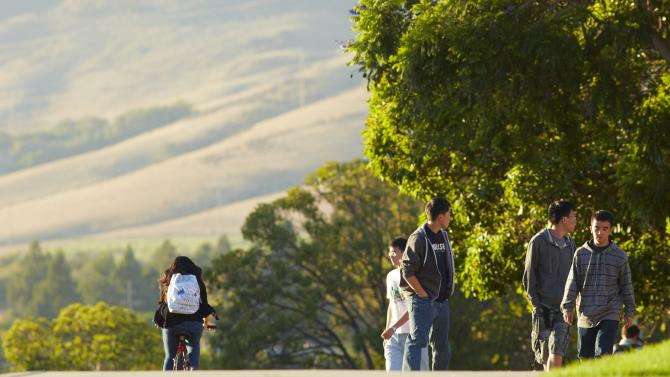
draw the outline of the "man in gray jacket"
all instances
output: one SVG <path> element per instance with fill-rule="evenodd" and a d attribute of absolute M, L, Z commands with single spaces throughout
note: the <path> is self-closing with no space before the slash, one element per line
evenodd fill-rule
<path fill-rule="evenodd" d="M 532 306 L 532 321 L 531 342 L 537 363 L 544 365 L 545 370 L 561 367 L 567 346 L 569 334 L 569 327 L 563 320 L 560 306 L 567 277 L 569 273 L 576 246 L 574 240 L 567 234 L 574 231 L 576 224 L 576 215 L 575 206 L 566 200 L 559 200 L 551 203 L 548 208 L 548 213 L 551 227 L 543 229 L 530 240 L 526 255 L 523 283 L 526 294 Z"/>
<path fill-rule="evenodd" d="M 633 324 L 633 316 L 636 309 L 630 268 L 626 253 L 609 239 L 614 223 L 614 217 L 610 212 L 600 210 L 592 216 L 590 229 L 593 237 L 576 251 L 566 285 L 564 297 L 561 305 L 565 321 L 571 324 L 573 320 L 575 302 L 577 303 L 579 343 L 578 354 L 580 359 L 597 357 L 612 353 L 622 308 L 624 306 L 625 329 Z"/>
<path fill-rule="evenodd" d="M 447 370 L 450 357 L 450 348 L 448 340 L 449 330 L 449 307 L 448 300 L 454 290 L 454 259 L 448 233 L 446 231 L 451 219 L 451 205 L 446 199 L 437 197 L 430 200 L 424 208 L 428 221 L 414 232 L 409 238 L 401 262 L 401 276 L 400 288 L 406 298 L 409 316 L 410 332 L 406 342 L 405 363 L 411 370 L 419 370 L 421 362 L 421 350 L 430 343 L 433 355 L 432 360 L 432 370 Z"/>

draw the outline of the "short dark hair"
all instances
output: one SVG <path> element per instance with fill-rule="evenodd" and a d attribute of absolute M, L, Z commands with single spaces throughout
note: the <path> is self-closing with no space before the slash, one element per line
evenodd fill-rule
<path fill-rule="evenodd" d="M 563 199 L 559 199 L 551 203 L 548 208 L 548 212 L 549 218 L 552 224 L 558 224 L 563 217 L 568 217 L 572 211 L 576 211 L 576 207 L 571 203 Z"/>
<path fill-rule="evenodd" d="M 400 237 L 395 239 L 390 243 L 389 247 L 396 248 L 403 251 L 405 250 L 407 242 L 407 239 Z"/>
<path fill-rule="evenodd" d="M 427 218 L 431 221 L 435 220 L 439 215 L 446 213 L 451 209 L 451 205 L 449 201 L 441 197 L 435 197 L 426 203 L 425 207 L 425 211 Z"/>
<path fill-rule="evenodd" d="M 595 220 L 600 221 L 605 221 L 609 222 L 611 228 L 615 225 L 614 215 L 610 212 L 605 210 L 598 210 L 592 215 L 591 220 L 592 222 L 595 218 Z"/>
<path fill-rule="evenodd" d="M 639 327 L 633 324 L 627 328 L 625 328 L 625 338 L 630 339 L 634 338 L 639 336 L 640 332 L 640 331 Z"/>

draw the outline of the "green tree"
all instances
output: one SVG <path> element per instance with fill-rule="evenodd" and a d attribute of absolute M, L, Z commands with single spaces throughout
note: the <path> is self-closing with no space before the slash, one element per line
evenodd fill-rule
<path fill-rule="evenodd" d="M 365 132 L 365 153 L 375 174 L 418 198 L 439 194 L 448 196 L 455 206 L 453 227 L 461 286 L 465 293 L 484 298 L 504 295 L 520 286 L 526 241 L 545 224 L 545 208 L 550 201 L 562 197 L 577 203 L 582 226 L 576 235 L 579 241 L 587 240 L 586 224 L 593 210 L 604 208 L 614 211 L 621 225 L 616 228 L 615 238 L 629 255 L 640 314 L 657 322 L 668 321 L 670 274 L 670 218 L 666 209 L 670 204 L 670 90 L 668 20 L 670 7 L 668 0 L 621 1 L 542 2 L 514 0 L 444 1 L 361 0 L 352 17 L 357 36 L 350 46 L 354 62 L 369 80 L 370 109 Z"/>
<path fill-rule="evenodd" d="M 48 270 L 49 260 L 49 256 L 43 252 L 38 242 L 33 242 L 27 254 L 16 263 L 12 268 L 14 272 L 13 276 L 9 276 L 7 282 L 7 299 L 8 305 L 13 315 L 24 317 L 36 315 L 38 310 L 36 304 L 33 300 L 33 296 L 36 288 L 44 278 L 44 273 Z"/>
<path fill-rule="evenodd" d="M 76 285 L 72 278 L 69 266 L 61 250 L 60 251 L 50 257 L 46 275 L 42 281 L 35 287 L 31 303 L 36 309 L 36 314 L 42 316 L 49 318 L 54 318 L 62 308 L 72 303 L 80 301 L 80 297 L 76 291 Z"/>
<path fill-rule="evenodd" d="M 141 284 L 135 294 L 137 298 L 138 302 L 136 309 L 137 311 L 152 312 L 156 309 L 159 293 L 159 286 L 158 281 L 159 275 L 153 267 L 146 264 L 142 267 Z"/>
<path fill-rule="evenodd" d="M 153 252 L 150 259 L 150 263 L 146 264 L 144 268 L 143 275 L 145 283 L 145 288 L 151 288 L 143 290 L 143 294 L 147 302 L 151 302 L 153 307 L 158 300 L 159 296 L 159 288 L 158 279 L 161 278 L 165 270 L 170 267 L 177 255 L 177 249 L 169 240 L 165 240 Z"/>
<path fill-rule="evenodd" d="M 111 275 L 114 270 L 116 265 L 113 254 L 104 252 L 106 253 L 100 253 L 86 260 L 78 270 L 73 273 L 75 279 L 77 283 L 77 290 L 81 296 L 83 303 L 88 305 L 92 305 L 100 301 L 106 302 L 110 304 L 115 304 L 121 301 L 117 291 L 111 281 Z"/>
<path fill-rule="evenodd" d="M 175 246 L 168 240 L 165 240 L 154 252 L 151 257 L 152 265 L 157 272 L 161 274 L 171 265 L 177 255 L 177 251 Z"/>
<path fill-rule="evenodd" d="M 217 242 L 214 246 L 209 243 L 205 243 L 199 246 L 196 250 L 193 256 L 193 261 L 199 266 L 205 268 L 210 265 L 212 260 L 230 251 L 231 249 L 231 245 L 228 239 L 224 234 L 217 241 Z"/>
<path fill-rule="evenodd" d="M 202 244 L 198 247 L 193 255 L 193 260 L 198 266 L 203 267 L 208 266 L 213 258 L 214 251 L 214 247 L 208 242 Z"/>
<path fill-rule="evenodd" d="M 2 335 L 3 351 L 13 370 L 21 371 L 26 370 L 147 370 L 160 368 L 163 356 L 162 343 L 159 331 L 125 308 L 112 306 L 102 302 L 92 306 L 73 304 L 64 308 L 54 320 L 50 322 L 44 317 L 15 320 L 9 330 Z"/>
<path fill-rule="evenodd" d="M 52 334 L 49 321 L 44 317 L 34 318 L 18 319 L 13 322 L 11 326 L 2 336 L 2 346 L 5 359 L 10 363 L 12 371 L 44 370 L 50 369 L 53 363 L 53 353 L 57 343 Z"/>
<path fill-rule="evenodd" d="M 128 245 L 121 259 L 112 272 L 111 277 L 111 283 L 116 290 L 117 297 L 121 300 L 114 304 L 122 305 L 131 310 L 140 306 L 147 307 L 141 301 L 142 297 L 141 292 L 145 287 L 145 283 L 143 273 L 143 267 L 135 257 L 133 249 Z"/>
<path fill-rule="evenodd" d="M 136 370 L 159 369 L 162 361 L 163 349 L 159 331 L 147 322 L 140 319 L 126 308 L 114 306 L 101 302 L 93 306 L 86 306 L 79 304 L 74 304 L 64 308 L 53 322 L 52 328 L 53 334 L 57 339 L 59 345 L 54 351 L 54 363 L 50 369 L 81 370 Z"/>
<path fill-rule="evenodd" d="M 232 246 L 230 241 L 226 235 L 222 235 L 222 237 L 221 235 L 217 241 L 216 248 L 216 249 L 219 254 L 224 254 L 232 250 Z"/>
<path fill-rule="evenodd" d="M 221 367 L 230 368 L 306 367 L 379 368 L 384 364 L 379 334 L 384 324 L 386 305 L 384 276 L 391 267 L 385 253 L 389 240 L 400 235 L 406 235 L 414 229 L 420 204 L 390 188 L 369 174 L 362 160 L 344 164 L 330 163 L 305 180 L 305 187 L 290 189 L 286 196 L 268 204 L 261 204 L 247 218 L 242 230 L 243 236 L 255 245 L 247 250 L 235 250 L 225 254 L 214 261 L 208 280 L 215 289 L 212 294 L 223 306 L 221 316 L 226 333 L 216 337 L 213 343 Z"/>

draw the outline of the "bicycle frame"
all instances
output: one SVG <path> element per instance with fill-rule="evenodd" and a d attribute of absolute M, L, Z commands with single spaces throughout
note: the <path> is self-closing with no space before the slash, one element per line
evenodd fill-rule
<path fill-rule="evenodd" d="M 173 360 L 173 371 L 180 370 L 179 366 L 180 357 L 182 361 L 183 360 L 182 364 L 183 368 L 180 369 L 188 372 L 190 369 L 189 357 L 186 345 L 186 337 L 183 335 L 179 335 L 179 339 L 177 347 L 177 351 L 175 356 Z"/>

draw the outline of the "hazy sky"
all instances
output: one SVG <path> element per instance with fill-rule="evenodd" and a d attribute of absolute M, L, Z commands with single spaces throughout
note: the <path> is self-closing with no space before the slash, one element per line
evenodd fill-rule
<path fill-rule="evenodd" d="M 61 0 L 3 0 L 0 7 L 0 20 L 4 20 L 12 17 L 26 13 L 38 13 L 49 9 L 58 4 Z"/>

